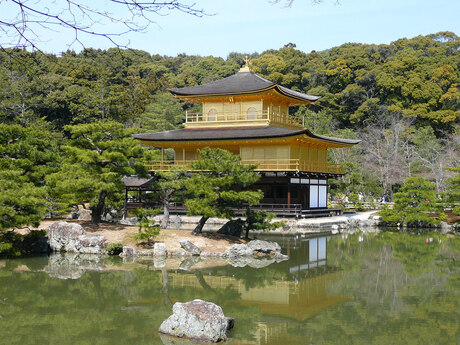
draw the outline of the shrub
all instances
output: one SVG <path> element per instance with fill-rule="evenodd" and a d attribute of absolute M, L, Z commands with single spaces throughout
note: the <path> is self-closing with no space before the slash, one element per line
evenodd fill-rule
<path fill-rule="evenodd" d="M 119 255 L 123 250 L 123 245 L 120 243 L 111 243 L 106 249 L 108 255 L 114 255 L 112 256 Z"/>
<path fill-rule="evenodd" d="M 161 211 L 157 209 L 151 209 L 137 208 L 136 213 L 139 223 L 139 227 L 138 229 L 139 233 L 135 237 L 136 240 L 144 241 L 147 240 L 147 244 L 150 245 L 153 238 L 159 234 L 161 229 L 159 225 L 155 223 L 156 222 L 150 218 L 156 215 Z"/>
<path fill-rule="evenodd" d="M 441 212 L 438 217 L 438 220 L 441 221 L 446 221 L 448 220 L 448 216 L 443 212 Z"/>

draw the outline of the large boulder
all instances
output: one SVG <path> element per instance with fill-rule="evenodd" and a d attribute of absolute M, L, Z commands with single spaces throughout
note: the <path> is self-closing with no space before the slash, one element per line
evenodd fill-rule
<path fill-rule="evenodd" d="M 154 244 L 153 255 L 156 257 L 163 257 L 167 255 L 166 245 L 163 243 L 156 243 Z"/>
<path fill-rule="evenodd" d="M 254 251 L 255 251 L 268 254 L 274 252 L 281 252 L 281 248 L 279 244 L 277 242 L 273 242 L 260 240 L 252 240 L 246 245 L 250 248 Z"/>
<path fill-rule="evenodd" d="M 78 248 L 80 247 L 80 242 L 79 237 L 85 234 L 85 231 L 81 225 L 74 223 L 70 223 L 63 221 L 53 223 L 48 227 L 48 231 L 49 243 L 51 250 L 57 252 L 61 251 L 74 252 L 78 252 Z"/>
<path fill-rule="evenodd" d="M 57 252 L 68 252 L 88 254 L 103 254 L 106 247 L 107 247 L 108 243 L 104 236 L 102 235 L 91 234 L 87 235 L 84 229 L 81 225 L 74 223 L 68 223 L 64 221 L 52 223 L 48 228 L 49 245 L 51 250 Z"/>
<path fill-rule="evenodd" d="M 201 249 L 194 244 L 188 240 L 180 240 L 179 242 L 181 247 L 186 251 L 192 254 L 193 255 L 197 255 L 198 257 L 201 253 Z"/>
<path fill-rule="evenodd" d="M 250 247 L 245 244 L 235 244 L 230 247 L 224 252 L 223 256 L 227 258 L 231 258 L 245 256 L 252 256 L 253 254 L 253 249 L 249 248 Z"/>
<path fill-rule="evenodd" d="M 92 215 L 92 211 L 87 209 L 79 209 L 77 213 L 77 218 L 78 220 L 87 221 L 91 221 Z"/>
<path fill-rule="evenodd" d="M 175 303 L 173 307 L 173 314 L 160 325 L 159 332 L 173 336 L 206 342 L 218 342 L 227 339 L 226 331 L 232 327 L 234 323 L 233 319 L 225 317 L 221 307 L 213 303 L 204 301 L 199 299 L 194 300 L 186 303 Z"/>

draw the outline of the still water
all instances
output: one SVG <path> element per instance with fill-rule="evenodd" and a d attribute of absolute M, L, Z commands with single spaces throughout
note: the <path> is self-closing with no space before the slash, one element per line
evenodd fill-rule
<path fill-rule="evenodd" d="M 213 267 L 208 263 L 188 263 L 189 270 L 156 267 L 153 261 L 147 260 L 124 263 L 120 258 L 102 259 L 90 256 L 55 255 L 48 257 L 4 260 L 0 261 L 0 344 L 170 344 L 170 338 L 161 339 L 156 331 L 163 320 L 171 314 L 173 302 L 186 302 L 198 298 L 214 302 L 222 306 L 225 315 L 236 318 L 235 328 L 229 332 L 230 339 L 227 344 L 460 344 L 460 239 L 433 235 L 433 243 L 426 243 L 427 235 L 421 236 L 384 233 L 356 234 L 330 237 L 274 237 L 291 259 L 281 263 L 273 263 L 263 268 L 235 267 L 221 263 Z"/>

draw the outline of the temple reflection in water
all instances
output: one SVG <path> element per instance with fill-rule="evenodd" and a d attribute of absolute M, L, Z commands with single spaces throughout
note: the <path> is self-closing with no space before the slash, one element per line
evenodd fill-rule
<path fill-rule="evenodd" d="M 235 297 L 231 302 L 242 307 L 252 306 L 261 310 L 264 316 L 264 322 L 258 322 L 252 341 L 244 340 L 244 344 L 276 344 L 283 340 L 294 341 L 288 334 L 288 326 L 303 322 L 326 308 L 348 301 L 346 297 L 328 294 L 328 286 L 342 278 L 342 272 L 336 268 L 327 265 L 327 240 L 325 236 L 309 238 L 304 238 L 297 236 L 282 239 L 278 241 L 292 258 L 288 261 L 266 267 L 262 269 L 254 270 L 254 275 L 265 272 L 259 276 L 269 276 L 273 278 L 257 285 L 238 276 L 238 268 L 223 267 L 201 271 L 200 274 L 179 272 L 168 272 L 167 283 L 171 298 L 175 292 L 183 289 L 210 290 L 230 289 L 236 292 Z M 230 343 L 237 344 L 238 340 L 234 338 Z"/>

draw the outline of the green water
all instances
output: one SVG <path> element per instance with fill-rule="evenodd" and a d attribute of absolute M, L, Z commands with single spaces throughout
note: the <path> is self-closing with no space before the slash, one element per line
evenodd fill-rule
<path fill-rule="evenodd" d="M 160 269 L 149 260 L 125 263 L 119 258 L 104 260 L 94 257 L 62 256 L 4 260 L 0 261 L 0 344 L 166 344 L 168 339 L 162 340 L 156 332 L 161 322 L 171 314 L 173 302 L 198 298 L 214 302 L 222 306 L 225 314 L 236 319 L 235 328 L 229 332 L 230 344 L 460 344 L 460 239 L 435 236 L 431 244 L 424 243 L 427 236 L 396 235 L 386 233 L 313 238 L 289 237 L 276 237 L 291 260 L 272 264 L 264 268 L 237 268 L 228 265 L 198 270 Z"/>

